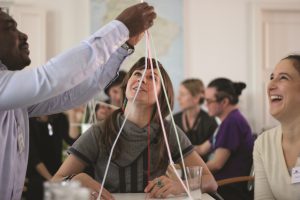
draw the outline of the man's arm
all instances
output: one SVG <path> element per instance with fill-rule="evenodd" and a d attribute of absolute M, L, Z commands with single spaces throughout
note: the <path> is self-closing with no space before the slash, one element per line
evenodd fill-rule
<path fill-rule="evenodd" d="M 103 67 L 113 52 L 114 52 L 130 37 L 136 36 L 151 27 L 156 16 L 153 8 L 146 3 L 141 3 L 126 9 L 113 21 L 98 31 L 80 45 L 52 59 L 46 64 L 40 67 L 27 69 L 16 71 L 0 70 L 0 111 L 5 110 L 22 107 L 27 107 L 45 101 L 58 95 L 74 87 L 94 74 L 98 69 Z"/>
<path fill-rule="evenodd" d="M 21 107 L 25 107 L 44 101 L 72 88 L 94 74 L 98 69 L 102 69 L 112 53 L 128 39 L 128 30 L 120 21 L 113 21 L 98 31 L 85 41 L 76 47 L 52 59 L 44 65 L 37 68 L 30 68 L 19 71 L 7 71 L 9 70 L 0 71 L 0 110 L 6 110 Z"/>
<path fill-rule="evenodd" d="M 108 62 L 101 68 L 98 69 L 95 74 L 83 82 L 72 89 L 67 91 L 62 94 L 40 103 L 29 107 L 28 110 L 30 117 L 42 115 L 47 115 L 52 113 L 56 113 L 71 109 L 72 108 L 84 104 L 91 99 L 105 87 L 116 75 L 118 71 L 121 64 L 129 53 L 123 48 L 119 48 L 110 58 Z"/>

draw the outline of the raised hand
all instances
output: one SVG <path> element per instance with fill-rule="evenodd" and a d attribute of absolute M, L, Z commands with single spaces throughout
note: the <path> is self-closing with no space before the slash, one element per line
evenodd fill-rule
<path fill-rule="evenodd" d="M 144 34 L 144 32 L 141 33 L 135 36 L 129 38 L 129 40 L 127 41 L 130 45 L 134 46 L 143 38 Z"/>
<path fill-rule="evenodd" d="M 115 19 L 120 21 L 125 24 L 129 31 L 129 37 L 132 37 L 138 35 L 143 32 L 149 28 L 153 25 L 153 21 L 156 17 L 156 14 L 153 7 L 144 2 L 145 3 L 140 3 L 130 7 L 124 10 L 124 11 Z"/>

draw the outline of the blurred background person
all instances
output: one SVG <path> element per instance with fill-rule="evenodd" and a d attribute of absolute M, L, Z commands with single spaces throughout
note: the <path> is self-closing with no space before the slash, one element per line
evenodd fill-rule
<path fill-rule="evenodd" d="M 217 123 L 214 117 L 210 117 L 201 107 L 204 102 L 204 86 L 203 82 L 199 79 L 185 79 L 181 84 L 179 88 L 178 102 L 182 111 L 174 115 L 174 119 L 176 124 L 184 131 L 191 142 L 194 146 L 196 151 L 199 153 L 199 145 L 206 141 L 212 136 L 214 132 L 217 127 Z M 207 154 L 203 154 L 202 157 L 204 161 L 207 161 Z"/>
<path fill-rule="evenodd" d="M 218 129 L 211 139 L 205 142 L 200 148 L 201 154 L 205 154 L 208 150 L 213 152 L 206 164 L 213 174 L 216 180 L 242 176 L 248 176 L 250 173 L 252 165 L 252 155 L 254 140 L 251 129 L 247 121 L 238 108 L 239 97 L 243 89 L 246 88 L 246 84 L 241 82 L 236 83 L 226 78 L 218 78 L 210 82 L 205 92 L 205 97 L 209 115 L 217 117 L 220 119 L 221 123 Z M 242 183 L 240 184 L 232 184 L 218 188 L 218 191 L 225 200 L 243 199 L 249 199 L 246 184 Z"/>
<path fill-rule="evenodd" d="M 121 85 L 127 73 L 125 71 L 121 70 L 120 69 L 118 77 L 111 82 L 111 84 L 110 84 L 106 87 L 104 91 L 105 93 L 109 98 L 111 104 L 118 107 L 121 107 L 122 103 L 123 103 L 121 99 L 122 93 Z"/>
<path fill-rule="evenodd" d="M 81 127 L 83 122 L 85 109 L 86 105 L 85 104 L 80 106 L 79 106 L 73 109 L 69 110 L 66 112 L 68 117 L 70 127 L 69 128 L 69 133 L 70 137 L 75 138 L 82 133 Z"/>
<path fill-rule="evenodd" d="M 29 124 L 30 141 L 29 152 L 29 159 L 27 171 L 27 179 L 28 181 L 26 194 L 24 195 L 27 200 L 43 200 L 43 182 L 51 179 L 54 174 L 58 169 L 62 163 L 63 154 L 63 140 L 68 145 L 72 145 L 75 140 L 80 136 L 78 134 L 76 138 L 69 137 L 69 123 L 67 115 L 62 113 L 51 115 L 31 118 Z"/>
<path fill-rule="evenodd" d="M 255 176 L 255 199 L 259 200 L 272 199 L 281 199 L 296 200 L 300 199 L 300 113 L 300 55 L 290 55 L 279 62 L 276 66 L 272 74 L 271 74 L 267 92 L 269 97 L 270 113 L 273 117 L 279 121 L 280 125 L 272 129 L 265 132 L 256 139 L 253 155 Z"/>
<path fill-rule="evenodd" d="M 95 112 L 97 121 L 101 121 L 107 118 L 114 110 L 110 105 L 110 101 L 109 100 L 105 100 L 107 101 L 97 103 L 95 107 Z"/>

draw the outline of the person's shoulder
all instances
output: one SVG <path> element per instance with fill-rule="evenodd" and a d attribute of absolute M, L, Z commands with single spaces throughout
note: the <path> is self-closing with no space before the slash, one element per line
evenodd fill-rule
<path fill-rule="evenodd" d="M 104 123 L 105 122 L 102 121 L 98 122 L 94 124 L 91 125 L 87 130 L 83 132 L 83 135 L 87 136 L 91 136 L 96 137 L 96 138 L 101 137 L 102 134 L 104 129 Z"/>
<path fill-rule="evenodd" d="M 174 120 L 177 119 L 181 118 L 181 117 L 183 113 L 184 112 L 177 112 L 179 113 L 175 113 L 173 116 Z"/>
<path fill-rule="evenodd" d="M 257 140 L 268 140 L 276 137 L 277 136 L 279 135 L 277 134 L 281 134 L 281 126 L 278 126 L 274 127 L 265 131 L 258 136 Z"/>
<path fill-rule="evenodd" d="M 205 110 L 201 109 L 199 113 L 199 117 L 204 119 L 210 121 L 217 123 L 215 117 L 211 117 Z"/>
<path fill-rule="evenodd" d="M 174 134 L 176 134 L 174 128 L 174 123 L 173 125 L 172 121 L 166 120 L 164 122 L 164 126 L 165 126 L 167 131 L 169 131 L 170 135 L 169 133 L 169 137 L 173 137 L 177 136 Z M 185 133 L 184 132 L 176 122 L 175 121 L 175 126 L 177 134 L 181 137 L 183 134 L 185 137 Z"/>
<path fill-rule="evenodd" d="M 265 131 L 258 136 L 255 142 L 256 145 L 260 145 L 261 147 L 265 147 L 274 146 L 276 143 L 276 139 L 280 136 L 282 132 L 281 131 L 281 126 L 277 126 L 275 127 Z"/>
<path fill-rule="evenodd" d="M 232 111 L 227 117 L 224 121 L 226 121 L 226 123 L 232 126 L 234 126 L 246 128 L 251 130 L 251 128 L 247 120 L 244 116 L 240 111 L 239 109 L 236 109 Z"/>
<path fill-rule="evenodd" d="M 91 126 L 91 132 L 93 132 L 95 134 L 99 134 L 103 133 L 104 130 L 105 120 L 101 120 L 103 121 L 100 121 L 96 123 Z"/>
<path fill-rule="evenodd" d="M 244 116 L 239 109 L 236 109 L 232 111 L 229 115 L 230 116 L 232 120 L 245 121 L 246 120 Z"/>

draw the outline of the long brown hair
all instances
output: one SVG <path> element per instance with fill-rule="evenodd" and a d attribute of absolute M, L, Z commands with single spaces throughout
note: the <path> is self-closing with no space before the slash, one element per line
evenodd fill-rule
<path fill-rule="evenodd" d="M 135 70 L 140 70 L 144 68 L 146 59 L 143 57 L 136 62 L 128 72 L 124 79 L 121 87 L 122 89 L 122 95 L 123 103 L 122 108 L 115 111 L 104 121 L 104 127 L 103 131 L 104 131 L 102 139 L 99 141 L 101 145 L 99 146 L 103 146 L 106 153 L 110 152 L 112 145 L 118 133 L 119 129 L 117 122 L 117 117 L 119 113 L 123 113 L 126 107 L 127 100 L 125 94 L 128 80 L 131 77 Z M 172 83 L 167 73 L 160 62 L 157 61 L 158 67 L 156 64 L 156 60 L 152 58 L 153 68 L 159 67 L 166 89 L 167 96 L 172 110 L 174 102 L 174 93 Z M 165 141 L 164 143 L 163 133 L 159 134 L 157 138 L 160 149 L 160 153 L 158 156 L 158 160 L 157 167 L 163 165 L 163 160 L 166 154 Z M 161 112 L 163 119 L 170 114 L 168 109 L 167 102 L 163 93 L 162 88 L 158 95 L 158 99 L 160 104 Z M 152 112 L 151 122 L 155 122 L 160 124 L 156 105 Z M 118 141 L 113 154 L 113 159 L 116 159 L 120 154 L 122 148 Z M 147 67 L 150 68 L 150 59 L 147 59 Z M 169 133 L 168 129 L 166 129 L 167 134 Z"/>

